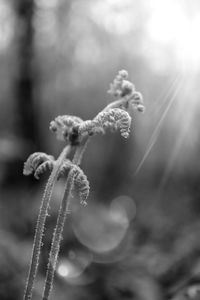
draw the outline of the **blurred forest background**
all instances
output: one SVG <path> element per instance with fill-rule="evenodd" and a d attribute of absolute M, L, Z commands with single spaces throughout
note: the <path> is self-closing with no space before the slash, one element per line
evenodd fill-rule
<path fill-rule="evenodd" d="M 30 257 L 36 221 L 46 176 L 39 181 L 22 176 L 23 163 L 33 151 L 42 151 L 57 156 L 64 145 L 48 130 L 50 121 L 58 115 L 73 114 L 85 119 L 91 118 L 113 99 L 106 92 L 119 69 L 127 69 L 130 78 L 144 97 L 146 109 L 145 114 L 133 113 L 133 126 L 130 138 L 126 141 L 117 133 L 93 138 L 85 154 L 82 166 L 90 181 L 91 191 L 87 208 L 82 209 L 76 204 L 67 222 L 63 238 L 59 263 L 57 269 L 52 299 L 93 300 L 135 299 L 142 300 L 173 299 L 199 299 L 200 279 L 200 134 L 199 126 L 200 110 L 200 0 L 148 0 L 0 0 L 0 201 L 0 300 L 17 300 L 22 298 Z M 63 182 L 58 182 L 51 204 L 50 216 L 47 222 L 43 249 L 34 298 L 40 300 L 53 228 L 63 189 Z"/>

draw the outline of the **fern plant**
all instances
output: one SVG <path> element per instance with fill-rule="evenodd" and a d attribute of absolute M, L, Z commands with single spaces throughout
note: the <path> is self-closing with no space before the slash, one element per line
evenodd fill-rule
<path fill-rule="evenodd" d="M 124 70 L 120 70 L 110 86 L 109 93 L 115 97 L 115 100 L 108 105 L 91 120 L 84 121 L 78 117 L 70 115 L 58 116 L 50 124 L 50 130 L 56 134 L 56 138 L 65 142 L 65 147 L 57 159 L 50 155 L 40 152 L 32 153 L 25 163 L 23 171 L 24 175 L 34 174 L 35 178 L 39 179 L 40 175 L 47 171 L 50 171 L 50 175 L 46 185 L 38 216 L 33 246 L 31 261 L 28 276 L 24 294 L 24 300 L 31 300 L 38 267 L 43 235 L 44 235 L 44 228 L 53 189 L 57 181 L 62 177 L 66 178 L 66 183 L 63 197 L 58 214 L 57 221 L 54 231 L 49 256 L 42 300 L 48 300 L 50 296 L 61 243 L 63 229 L 67 215 L 70 211 L 70 206 L 71 194 L 75 187 L 79 195 L 81 205 L 87 205 L 87 200 L 89 193 L 89 181 L 80 166 L 83 154 L 91 137 L 97 134 L 104 134 L 108 130 L 114 131 L 119 130 L 123 138 L 128 138 L 131 125 L 130 109 L 134 108 L 140 112 L 144 111 L 142 95 L 136 91 L 134 86 L 128 79 L 128 72 Z M 72 161 L 67 158 L 71 151 L 75 151 Z"/>

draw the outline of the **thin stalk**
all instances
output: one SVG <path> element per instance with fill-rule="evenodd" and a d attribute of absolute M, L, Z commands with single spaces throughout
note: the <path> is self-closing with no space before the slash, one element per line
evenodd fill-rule
<path fill-rule="evenodd" d="M 121 98 L 108 104 L 102 111 L 106 111 L 110 109 L 117 108 L 119 108 L 125 105 L 127 101 L 128 100 L 124 100 L 123 98 Z"/>
<path fill-rule="evenodd" d="M 70 201 L 70 196 L 73 188 L 74 176 L 74 172 L 73 167 L 69 172 L 67 179 L 67 181 L 65 190 L 64 194 L 60 207 L 56 225 L 53 236 L 52 240 L 51 249 L 49 255 L 49 260 L 46 275 L 45 283 L 42 300 L 48 300 L 50 295 L 53 284 L 54 275 L 57 263 L 60 248 L 60 244 L 62 239 L 62 235 L 64 227 L 65 222 L 69 211 Z M 87 146 L 88 141 L 87 137 L 83 142 L 81 146 L 78 147 L 74 155 L 73 162 L 74 164 L 78 165 L 81 163 L 82 157 Z"/>
<path fill-rule="evenodd" d="M 40 254 L 41 249 L 45 223 L 48 212 L 49 203 L 52 195 L 53 188 L 57 179 L 60 167 L 62 163 L 65 158 L 69 153 L 71 149 L 71 146 L 66 146 L 63 150 L 58 158 L 46 185 L 41 204 L 38 217 L 37 222 L 34 239 L 31 261 L 26 285 L 24 295 L 24 300 L 31 300 L 32 298 L 32 294 L 38 267 Z"/>

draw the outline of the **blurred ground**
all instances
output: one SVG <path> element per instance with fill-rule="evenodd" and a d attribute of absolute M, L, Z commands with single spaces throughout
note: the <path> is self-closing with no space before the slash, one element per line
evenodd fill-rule
<path fill-rule="evenodd" d="M 29 154 L 35 151 L 43 151 L 57 156 L 63 146 L 48 129 L 50 121 L 58 115 L 73 114 L 85 119 L 91 118 L 113 99 L 106 92 L 118 70 L 127 69 L 131 80 L 144 97 L 146 110 L 143 115 L 133 112 L 132 135 L 125 142 L 118 133 L 93 138 L 85 154 L 82 166 L 90 181 L 91 189 L 88 207 L 84 209 L 79 207 L 75 196 L 73 211 L 66 224 L 52 299 L 88 299 L 136 299 L 140 300 L 173 299 L 199 299 L 198 291 L 200 287 L 200 201 L 200 166 L 199 161 L 200 141 L 199 137 L 200 95 L 199 81 L 200 69 L 200 39 L 199 35 L 200 15 L 200 2 L 195 0 L 190 3 L 183 0 L 168 1 L 164 0 L 139 1 L 131 0 L 76 0 L 72 1 L 58 0 L 0 0 L 0 167 L 0 300 L 15 300 L 22 299 L 38 211 L 46 177 L 38 182 L 32 178 L 24 178 L 22 174 L 23 164 Z M 46 233 L 34 299 L 40 299 L 53 228 L 64 182 L 60 182 L 56 187 L 46 228 Z"/>

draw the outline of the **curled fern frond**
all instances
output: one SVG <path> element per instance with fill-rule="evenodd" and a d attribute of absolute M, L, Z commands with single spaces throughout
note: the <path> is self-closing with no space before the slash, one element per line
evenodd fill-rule
<path fill-rule="evenodd" d="M 80 203 L 84 205 L 86 205 L 86 201 L 88 197 L 89 193 L 89 183 L 87 177 L 82 170 L 78 165 L 72 163 L 70 160 L 66 159 L 62 165 L 59 172 L 58 179 L 59 179 L 62 177 L 66 177 L 68 174 L 69 170 L 73 170 L 72 171 L 71 177 L 72 175 L 74 178 L 74 184 L 78 191 L 78 192 L 80 199 Z"/>
<path fill-rule="evenodd" d="M 110 88 L 108 92 L 116 98 L 119 99 L 112 103 L 107 106 L 107 108 L 117 108 L 117 107 L 128 111 L 130 106 L 130 105 L 135 109 L 136 109 L 140 112 L 144 112 L 145 107 L 144 109 L 143 98 L 141 94 L 141 93 L 136 91 L 135 88 L 134 84 L 127 80 L 128 76 L 128 72 L 124 70 L 120 70 L 114 80 L 112 84 L 111 82 Z"/>
<path fill-rule="evenodd" d="M 40 165 L 39 165 L 34 174 L 34 177 L 37 179 L 39 179 L 40 175 L 41 175 L 47 171 L 48 169 L 48 171 L 52 171 L 53 167 L 55 163 L 53 160 L 48 160 L 44 162 Z"/>
<path fill-rule="evenodd" d="M 112 96 L 119 98 L 117 97 L 122 97 L 124 81 L 127 81 L 128 76 L 128 72 L 126 70 L 122 70 L 120 71 L 119 71 L 117 75 L 114 79 L 113 83 L 110 84 L 110 89 L 108 91 L 109 94 L 114 95 Z"/>
<path fill-rule="evenodd" d="M 51 164 L 53 168 L 53 165 L 55 161 L 54 157 L 45 153 L 41 152 L 35 152 L 29 156 L 27 160 L 24 164 L 23 174 L 25 175 L 29 175 L 33 173 L 35 173 L 34 175 L 37 179 L 38 177 L 38 176 L 48 169 L 51 169 Z M 45 163 L 47 162 L 49 163 L 45 165 L 42 164 Z"/>
<path fill-rule="evenodd" d="M 104 129 L 103 128 L 103 124 L 101 124 L 97 122 L 94 121 L 96 120 L 85 120 L 87 121 L 83 121 L 78 127 L 79 136 L 80 135 L 85 135 L 83 134 L 91 135 L 89 136 L 99 133 L 103 133 L 101 134 L 105 133 Z"/>
<path fill-rule="evenodd" d="M 104 130 L 108 128 L 109 129 L 113 130 L 120 129 L 120 132 L 123 137 L 127 138 L 129 135 L 130 128 L 131 122 L 131 118 L 127 112 L 119 108 L 115 108 L 107 111 L 103 111 L 101 112 L 95 117 L 94 122 L 98 125 L 102 126 Z"/>
<path fill-rule="evenodd" d="M 136 109 L 140 112 L 144 112 L 145 108 L 143 102 L 144 104 L 143 99 L 143 97 L 141 93 L 136 91 L 132 96 L 130 99 L 130 104 Z"/>
<path fill-rule="evenodd" d="M 87 201 L 86 201 L 88 197 L 90 188 L 89 183 L 89 182 L 86 175 L 85 175 L 83 171 L 79 166 L 75 165 L 73 166 L 74 178 L 74 184 L 78 191 L 78 192 L 80 199 L 80 203 L 85 206 L 87 205 Z"/>
<path fill-rule="evenodd" d="M 88 121 L 82 122 L 79 126 L 79 133 L 82 134 L 87 133 L 88 135 L 100 133 L 105 133 L 106 130 L 109 129 L 113 131 L 119 129 L 121 134 L 126 139 L 129 135 L 130 128 L 131 122 L 131 118 L 127 112 L 122 109 L 118 108 L 114 108 L 112 109 L 108 109 L 110 110 L 100 112 L 92 121 Z"/>
<path fill-rule="evenodd" d="M 64 116 L 59 116 L 54 119 L 56 120 L 51 121 L 50 125 L 50 129 L 51 131 L 56 133 L 56 136 L 58 140 L 64 141 L 68 141 L 72 138 L 75 139 L 76 132 L 75 132 L 74 128 L 83 121 L 82 119 L 76 116 L 68 115 L 62 115 Z"/>
<path fill-rule="evenodd" d="M 134 93 L 135 92 L 135 88 L 134 84 L 127 80 L 128 78 L 128 72 L 125 70 L 120 70 L 117 75 L 114 79 L 113 83 L 110 84 L 110 88 L 107 92 L 117 98 L 122 98 L 128 95 L 130 95 Z"/>
<path fill-rule="evenodd" d="M 62 177 L 66 177 L 68 173 L 68 172 L 72 166 L 74 166 L 72 162 L 70 160 L 66 159 L 65 160 L 60 168 L 58 176 L 58 180 Z"/>

